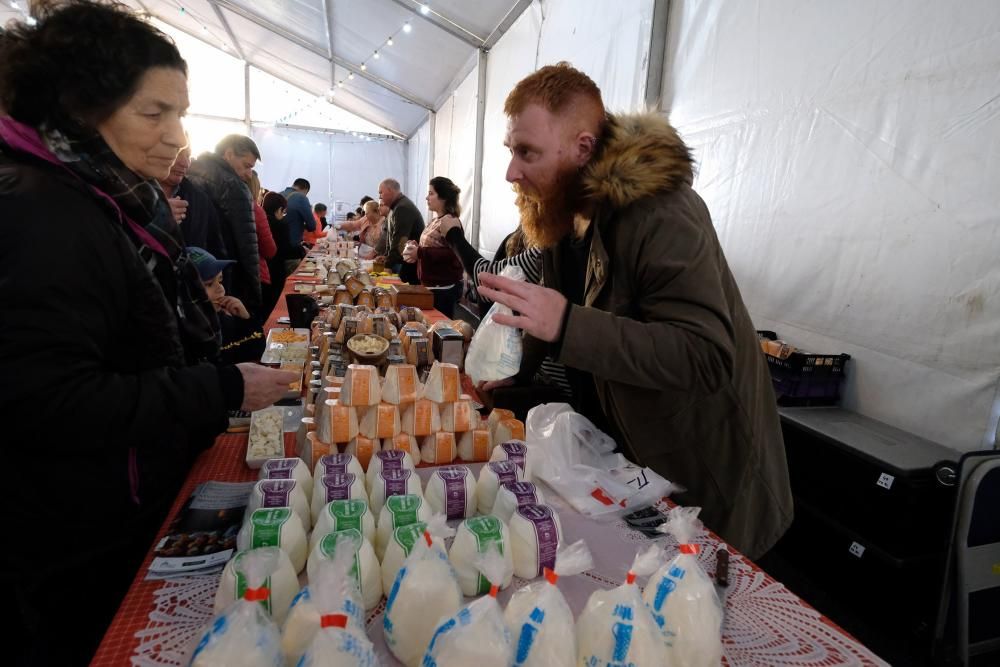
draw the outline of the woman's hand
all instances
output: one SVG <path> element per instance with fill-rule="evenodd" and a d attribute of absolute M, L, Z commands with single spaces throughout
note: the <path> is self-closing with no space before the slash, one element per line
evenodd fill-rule
<path fill-rule="evenodd" d="M 411 264 L 416 263 L 418 252 L 418 246 L 417 242 L 412 240 L 407 242 L 402 254 L 404 261 Z"/>
<path fill-rule="evenodd" d="M 227 314 L 244 319 L 250 319 L 249 313 L 242 302 L 238 298 L 231 296 L 225 296 L 217 302 L 218 307 Z"/>
<path fill-rule="evenodd" d="M 283 371 L 252 363 L 241 363 L 236 366 L 243 378 L 244 386 L 244 398 L 240 409 L 249 412 L 269 407 L 282 398 L 287 393 L 290 384 L 298 379 L 297 373 L 289 371 Z"/>

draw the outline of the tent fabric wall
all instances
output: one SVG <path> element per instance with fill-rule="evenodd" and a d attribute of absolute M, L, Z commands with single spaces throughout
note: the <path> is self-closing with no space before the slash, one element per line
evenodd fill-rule
<path fill-rule="evenodd" d="M 422 190 L 430 180 L 430 163 L 431 124 L 436 121 L 429 118 L 411 137 L 407 143 L 407 170 L 404 191 L 413 201 L 426 220 L 430 219 L 425 199 L 426 190 Z"/>
<path fill-rule="evenodd" d="M 468 75 L 437 112 L 435 123 L 435 136 L 434 163 L 431 176 L 444 176 L 449 178 L 461 189 L 460 202 L 463 213 L 461 217 L 466 230 L 470 229 L 473 217 L 476 123 L 478 72 L 478 65 Z M 414 189 L 414 195 L 426 196 L 427 182 Z"/>
<path fill-rule="evenodd" d="M 844 406 L 959 449 L 982 447 L 1000 372 L 1000 267 L 996 260 L 1000 239 L 996 184 L 1000 179 L 1000 40 L 1000 4 L 984 0 L 963 3 L 962 10 L 930 0 L 886 2 L 804 3 L 794 0 L 742 3 L 721 0 L 671 1 L 663 107 L 694 151 L 700 169 L 695 187 L 706 200 L 731 265 L 758 327 L 773 329 L 793 344 L 815 351 L 852 354 Z"/>
<path fill-rule="evenodd" d="M 295 178 L 302 177 L 310 181 L 311 189 L 309 196 L 311 203 L 323 202 L 332 208 L 337 201 L 345 201 L 351 204 L 349 211 L 354 209 L 363 195 L 377 197 L 377 186 L 382 179 L 391 176 L 401 180 L 405 172 L 406 143 L 394 141 L 368 141 L 348 135 L 279 128 L 254 126 L 252 136 L 261 150 L 262 159 L 257 168 L 263 187 L 280 191 L 291 185 Z"/>
<path fill-rule="evenodd" d="M 539 67 L 565 60 L 588 74 L 601 88 L 606 107 L 611 111 L 634 110 L 641 107 L 644 97 L 653 7 L 653 0 L 634 0 L 619 3 L 601 2 L 589 3 L 584 12 L 575 0 L 546 0 L 533 3 L 498 42 L 488 56 L 481 218 L 478 246 L 481 252 L 491 255 L 505 236 L 517 226 L 517 215 L 513 192 L 504 179 L 510 154 L 502 144 L 506 126 L 503 105 L 506 96 L 518 81 Z"/>

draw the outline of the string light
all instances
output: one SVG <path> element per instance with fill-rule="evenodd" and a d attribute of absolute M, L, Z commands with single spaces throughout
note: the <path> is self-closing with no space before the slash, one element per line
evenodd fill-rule
<path fill-rule="evenodd" d="M 429 4 L 424 3 L 426 4 L 422 4 L 420 10 L 423 15 L 428 15 L 430 10 Z"/>
<path fill-rule="evenodd" d="M 403 31 L 406 33 L 410 33 L 412 29 L 412 28 L 409 22 L 406 22 L 403 27 Z"/>
<path fill-rule="evenodd" d="M 398 36 L 400 32 L 410 33 L 412 29 L 411 25 L 407 20 L 401 28 L 391 35 L 377 48 L 373 52 L 370 60 L 378 60 L 382 57 L 380 51 L 385 48 L 390 47 L 394 45 L 394 38 Z M 362 72 L 367 72 L 369 60 L 365 60 L 359 64 L 358 69 Z M 346 78 L 349 80 L 354 80 L 354 73 L 352 70 Z M 336 82 L 337 87 L 343 87 L 344 78 Z M 429 5 L 424 4 L 422 7 L 429 8 Z"/>

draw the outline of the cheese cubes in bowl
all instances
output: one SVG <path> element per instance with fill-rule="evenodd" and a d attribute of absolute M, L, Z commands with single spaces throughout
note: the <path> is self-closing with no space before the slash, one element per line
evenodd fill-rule
<path fill-rule="evenodd" d="M 283 412 L 281 407 L 272 407 L 253 412 L 251 418 L 246 463 L 252 469 L 259 469 L 267 459 L 283 458 L 285 454 L 284 445 L 283 420 Z"/>

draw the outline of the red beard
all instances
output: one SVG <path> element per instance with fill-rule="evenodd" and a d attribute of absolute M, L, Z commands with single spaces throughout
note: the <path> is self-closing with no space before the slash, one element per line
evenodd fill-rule
<path fill-rule="evenodd" d="M 578 169 L 571 167 L 559 173 L 550 191 L 539 195 L 528 194 L 517 184 L 512 185 L 517 196 L 515 201 L 520 213 L 521 225 L 529 246 L 545 249 L 553 247 L 574 230 L 574 215 L 581 210 L 582 200 L 582 179 Z"/>

